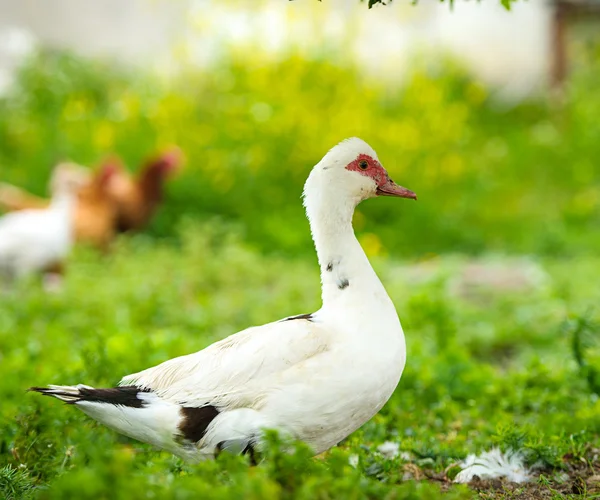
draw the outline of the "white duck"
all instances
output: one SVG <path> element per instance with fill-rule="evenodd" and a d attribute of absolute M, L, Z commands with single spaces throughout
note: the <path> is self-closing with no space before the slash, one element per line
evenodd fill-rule
<path fill-rule="evenodd" d="M 54 386 L 31 389 L 75 405 L 88 415 L 120 433 L 157 446 L 193 462 L 212 457 L 222 449 L 252 454 L 261 441 L 262 430 L 270 428 L 304 441 L 318 454 L 332 447 L 366 422 L 382 408 L 397 386 L 405 364 L 406 353 L 404 335 L 394 306 L 370 264 L 351 227 L 354 208 L 365 199 L 383 195 L 417 199 L 414 193 L 395 184 L 381 165 L 374 150 L 360 139 L 352 138 L 337 144 L 313 169 L 304 187 L 304 202 L 320 264 L 323 306 L 316 313 L 290 317 L 273 323 L 247 329 L 214 344 L 199 352 L 167 361 L 157 366 L 123 378 L 117 388 L 97 389 L 87 386 Z"/>
<path fill-rule="evenodd" d="M 11 281 L 31 273 L 47 271 L 62 263 L 72 246 L 72 212 L 76 202 L 77 192 L 81 184 L 79 177 L 73 175 L 71 164 L 63 164 L 56 167 L 52 177 L 51 188 L 53 195 L 50 205 L 46 208 L 24 210 L 10 213 L 0 218 L 0 274 Z"/>

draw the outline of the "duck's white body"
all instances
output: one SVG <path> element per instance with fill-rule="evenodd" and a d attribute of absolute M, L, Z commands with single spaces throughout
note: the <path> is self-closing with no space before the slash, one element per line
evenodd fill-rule
<path fill-rule="evenodd" d="M 262 431 L 267 428 L 277 429 L 310 445 L 317 454 L 336 444 L 367 421 L 380 410 L 397 386 L 405 364 L 406 354 L 404 336 L 395 308 L 354 235 L 351 223 L 355 206 L 364 199 L 381 193 L 414 198 L 414 193 L 394 185 L 378 162 L 375 152 L 363 140 L 351 139 L 333 148 L 313 170 L 305 186 L 305 204 L 321 268 L 323 307 L 314 314 L 287 318 L 280 321 L 242 331 L 193 354 L 170 360 L 153 368 L 125 377 L 116 389 L 95 389 L 84 386 L 52 386 L 37 390 L 76 405 L 93 418 L 126 435 L 158 446 L 192 461 L 212 456 L 221 449 L 248 451 L 259 442 Z M 364 156 L 373 162 L 373 169 L 361 174 L 350 170 L 351 163 Z"/>
<path fill-rule="evenodd" d="M 64 260 L 72 246 L 72 208 L 75 202 L 74 194 L 66 192 L 57 194 L 48 208 L 25 210 L 11 213 L 0 218 L 0 272 L 11 278 L 18 278 L 33 272 L 42 272 L 60 263 Z"/>

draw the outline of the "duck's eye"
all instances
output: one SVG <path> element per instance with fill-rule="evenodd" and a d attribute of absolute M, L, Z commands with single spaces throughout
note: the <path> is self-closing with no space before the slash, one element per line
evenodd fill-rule
<path fill-rule="evenodd" d="M 368 162 L 365 160 L 361 160 L 358 165 L 361 170 L 366 170 L 368 167 Z"/>

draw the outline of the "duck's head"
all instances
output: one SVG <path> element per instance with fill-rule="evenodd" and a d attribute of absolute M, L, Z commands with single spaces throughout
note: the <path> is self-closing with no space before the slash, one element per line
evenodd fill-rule
<path fill-rule="evenodd" d="M 417 200 L 416 194 L 408 189 L 398 185 L 390 178 L 388 172 L 381 164 L 375 151 L 363 140 L 356 138 L 351 138 L 343 141 L 332 148 L 314 168 L 310 175 L 305 187 L 305 197 L 318 196 L 314 191 L 327 191 L 330 197 L 334 196 L 339 199 L 344 198 L 355 205 L 366 199 L 381 196 L 390 196 Z"/>

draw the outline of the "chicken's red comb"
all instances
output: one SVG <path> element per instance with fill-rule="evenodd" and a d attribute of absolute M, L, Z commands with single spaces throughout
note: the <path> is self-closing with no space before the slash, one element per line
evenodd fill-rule
<path fill-rule="evenodd" d="M 161 163 L 161 165 L 165 172 L 170 172 L 176 170 L 180 166 L 183 161 L 184 156 L 182 150 L 177 146 L 173 146 L 161 154 L 157 161 Z"/>
<path fill-rule="evenodd" d="M 103 161 L 100 165 L 98 171 L 98 177 L 100 182 L 103 183 L 107 182 L 109 179 L 123 170 L 123 164 L 121 160 L 118 156 L 111 156 Z"/>

